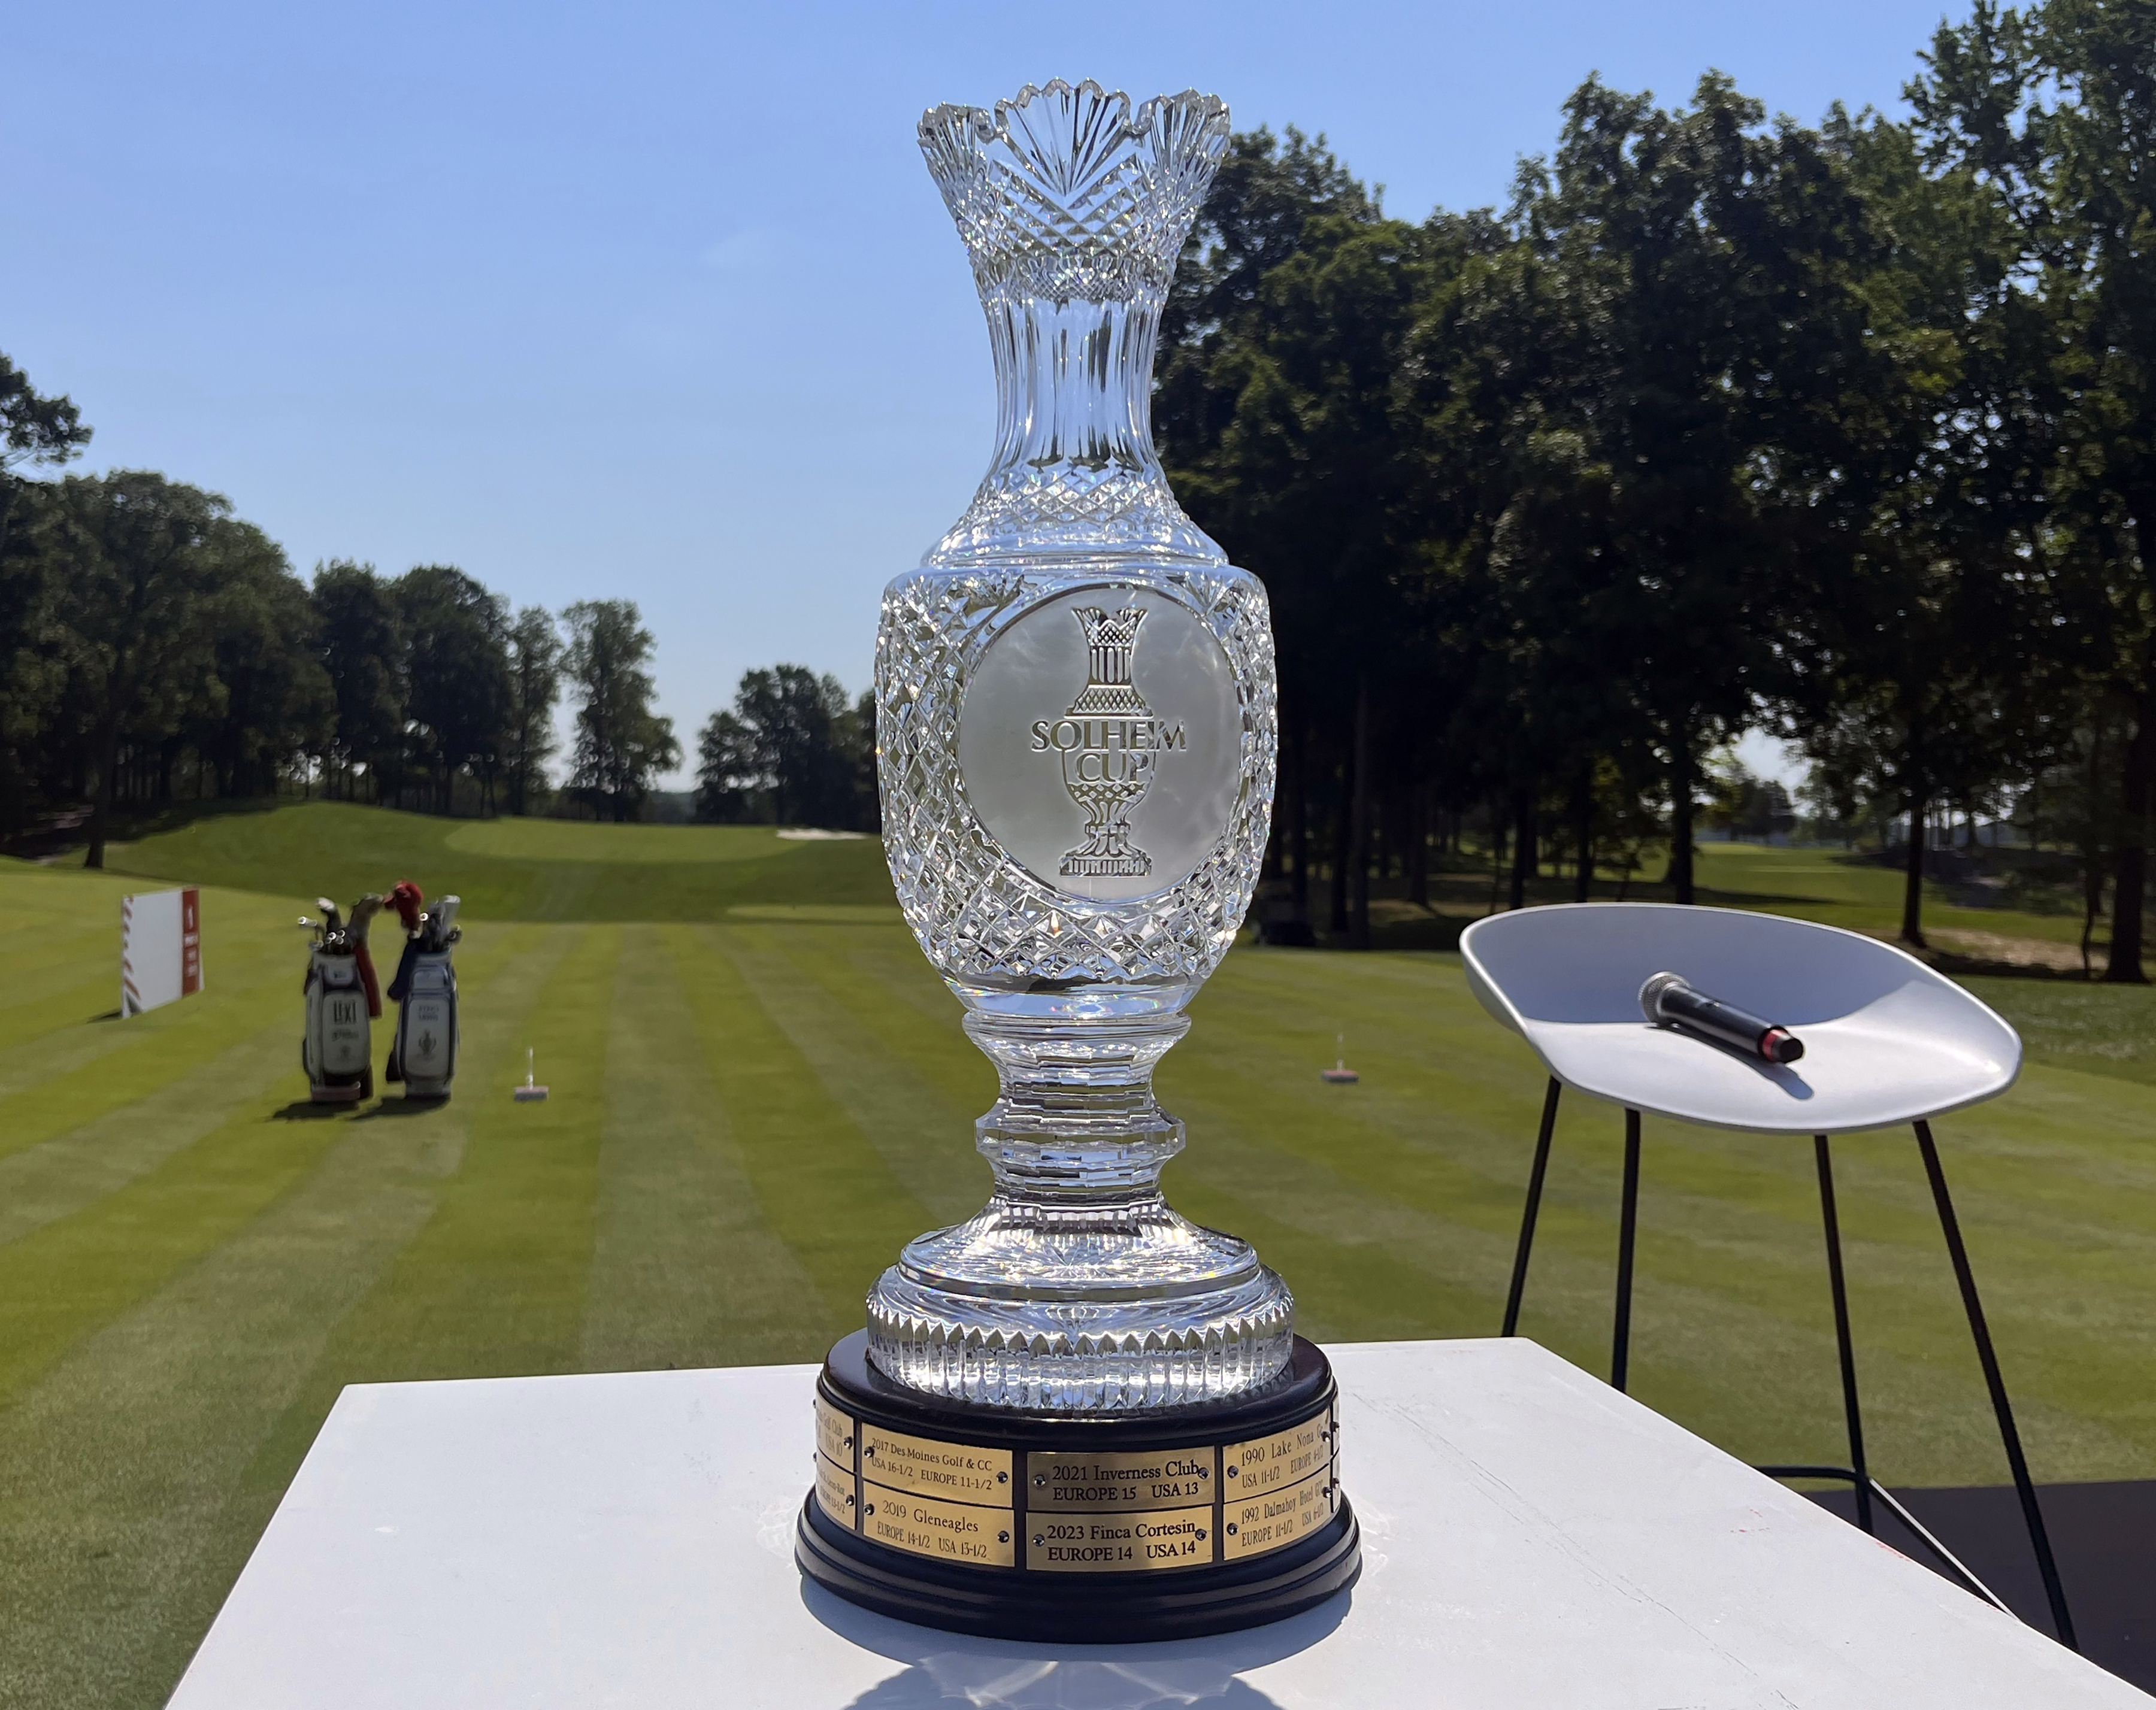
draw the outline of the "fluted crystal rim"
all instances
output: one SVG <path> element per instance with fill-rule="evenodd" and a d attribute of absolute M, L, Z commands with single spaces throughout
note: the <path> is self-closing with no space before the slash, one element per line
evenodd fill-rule
<path fill-rule="evenodd" d="M 1026 84 L 1013 96 L 998 100 L 990 109 L 964 103 L 942 103 L 924 111 L 917 128 L 925 145 L 937 133 L 948 135 L 954 127 L 969 131 L 978 141 L 1004 141 L 1015 147 L 1023 146 L 1011 135 L 1009 120 L 1042 98 L 1078 97 L 1122 110 L 1119 127 L 1133 141 L 1150 134 L 1163 109 L 1178 117 L 1192 115 L 1209 127 L 1216 122 L 1224 140 L 1228 131 L 1229 108 L 1222 98 L 1188 87 L 1179 92 L 1148 97 L 1134 106 L 1127 91 L 1109 90 L 1091 77 L 1073 83 L 1057 77 L 1042 84 Z"/>

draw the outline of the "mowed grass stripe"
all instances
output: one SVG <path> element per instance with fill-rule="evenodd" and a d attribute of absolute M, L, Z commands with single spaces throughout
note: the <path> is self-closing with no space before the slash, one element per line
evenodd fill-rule
<path fill-rule="evenodd" d="M 831 1095 L 938 1225 L 954 1223 L 976 1212 L 987 1200 L 992 1180 L 973 1144 L 973 1124 L 993 1098 L 993 1080 L 965 1061 L 986 1062 L 960 1032 L 937 1027 L 895 1000 L 880 981 L 872 986 L 861 969 L 830 953 L 834 937 L 873 929 L 732 927 L 725 939 L 743 980 Z"/>
<path fill-rule="evenodd" d="M 1500 1313 L 1543 1078 L 1522 1045 L 1504 1039 L 1466 998 L 1446 959 L 1325 959 L 1245 953 L 1231 958 L 1201 1003 L 1194 1036 L 1163 1066 L 1164 1101 L 1193 1123 L 1193 1149 L 1168 1174 L 1172 1197 L 1191 1213 L 1250 1234 L 1267 1221 L 1292 1234 L 1272 1260 L 1289 1275 L 1314 1331 L 1347 1338 L 1396 1334 L 1411 1315 L 1419 1334 L 1489 1334 Z M 1634 1345 L 1635 1390 L 1737 1451 L 1778 1459 L 1832 1450 L 1839 1424 L 1810 1146 L 1649 1124 Z M 1866 1384 L 1879 1439 L 1900 1455 L 1896 1474 L 1941 1483 L 1995 1478 L 1997 1449 L 1921 1174 L 1906 1133 L 1879 1155 L 1879 1140 L 1843 1144 L 1843 1208 L 1856 1267 L 1860 1240 L 1888 1254 L 1890 1277 L 1867 1291 Z M 1608 1106 L 1573 1097 L 1561 1119 L 1522 1328 L 1591 1370 L 1607 1370 L 1622 1118 Z M 2115 1406 L 2104 1425 L 2068 1408 L 2038 1411 L 2052 1476 L 2126 1477 L 2148 1449 L 2121 1431 Z M 1434 1278 L 1419 1314 L 1368 1292 L 1362 1248 L 1376 1244 Z M 1327 1088 L 1315 1074 L 1333 1030 L 1368 1042 L 1348 1054 L 1366 1077 L 1359 1087 Z M 2002 1255 L 1994 1265 L 2001 1293 L 2042 1296 L 2039 1275 L 2020 1276 Z M 2024 1386 L 2056 1391 L 2036 1354 L 2031 1338 Z M 1272 988 L 1292 964 L 1304 967 L 1299 1006 Z M 2084 1349 L 2061 1360 L 2086 1375 L 2100 1356 Z M 1472 1066 L 1471 1080 L 1444 1074 L 1447 1061 Z"/>
<path fill-rule="evenodd" d="M 598 1016 L 608 1028 L 598 1209 L 580 1349 L 583 1370 L 630 1370 L 786 1361 L 814 1348 L 828 1326 L 815 1286 L 792 1250 L 767 1225 L 739 1155 L 732 1114 L 721 1096 L 682 983 L 679 965 L 690 929 L 670 925 L 627 929 L 609 1001 Z"/>
<path fill-rule="evenodd" d="M 305 970 L 305 944 L 298 933 L 273 929 L 272 900 L 204 893 L 204 930 L 212 950 L 203 993 L 126 1020 L 105 1016 L 57 1037 L 11 1039 L 0 1052 L 0 1156 L 23 1149 L 157 1093 L 209 1055 L 285 1016 L 292 1028 L 292 1062 L 297 1064 L 300 984 Z M 111 946 L 112 1003 L 118 998 L 117 934 Z"/>
<path fill-rule="evenodd" d="M 221 1126 L 240 1108 L 255 1106 L 280 1080 L 298 1078 L 294 1066 L 296 1027 L 279 1022 L 211 1057 L 153 1093 L 86 1124 L 0 1157 L 0 1246 L 3 1246 L 111 1194 Z"/>
<path fill-rule="evenodd" d="M 64 1359 L 13 1407 L 0 1411 L 0 1704 L 155 1706 L 182 1669 L 282 1493 L 244 1481 L 250 1462 L 313 1367 L 331 1329 L 428 1216 L 433 1199 L 412 1180 L 425 1141 L 418 1125 L 338 1124 L 322 1164 L 282 1201 L 111 1324 L 76 1343 Z"/>
<path fill-rule="evenodd" d="M 322 1358 L 323 1386 L 305 1403 L 316 1424 L 342 1383 L 558 1372 L 576 1370 L 596 1204 L 606 1032 L 599 1021 L 612 989 L 620 936 L 618 928 L 526 928 L 539 934 L 547 965 L 520 968 L 485 1011 L 486 1035 L 473 1042 L 481 1014 L 465 1009 L 466 1051 L 450 1107 L 404 1114 L 393 1098 L 370 1120 L 438 1125 L 445 1144 L 434 1212 L 376 1288 L 338 1328 Z M 546 1066 L 556 1088 L 548 1103 L 516 1104 L 510 1090 L 521 1078 L 526 1047 Z"/>
<path fill-rule="evenodd" d="M 274 1067 L 274 1057 L 250 1092 L 213 1128 L 126 1185 L 0 1247 L 0 1406 L 68 1348 L 153 1291 L 185 1264 L 221 1243 L 307 1175 L 341 1125 L 331 1121 L 271 1121 L 271 1114 L 306 1088 L 295 1069 Z M 152 1107 L 141 1119 L 152 1126 L 167 1119 Z"/>
<path fill-rule="evenodd" d="M 804 1058 L 741 974 L 731 953 L 733 928 L 703 926 L 672 937 L 678 974 L 716 1086 L 726 1108 L 736 1162 L 751 1184 L 765 1223 L 787 1246 L 814 1289 L 820 1310 L 792 1358 L 819 1358 L 829 1340 L 860 1327 L 865 1290 L 907 1240 L 929 1225 L 930 1214 Z"/>
<path fill-rule="evenodd" d="M 458 1166 L 468 1103 L 408 1107 L 398 1097 L 356 1118 L 344 1114 L 304 1126 L 334 1138 L 321 1166 L 265 1213 L 100 1331 L 87 1335 L 0 1421 L 0 1627 L 34 1636 L 13 1665 L 0 1660 L 1 1702 L 159 1703 L 253 1545 L 344 1379 L 323 1370 L 331 1334 L 434 1208 L 434 1185 Z M 565 946 L 553 936 L 491 927 L 480 934 L 487 953 L 460 975 L 466 1004 L 459 1086 L 506 1085 L 511 1036 Z M 35 1559 L 36 1574 L 9 1571 L 21 1559 Z"/>
<path fill-rule="evenodd" d="M 810 926 L 775 934 L 767 940 L 803 978 L 813 981 L 888 1054 L 902 1061 L 955 1112 L 963 1113 L 967 1127 L 996 1097 L 997 1080 L 992 1063 L 963 1032 L 964 1006 L 933 973 L 903 925 Z"/>
<path fill-rule="evenodd" d="M 0 1157 L 0 1245 L 11 1242 L 116 1190 L 215 1129 L 235 1111 L 283 1085 L 293 1096 L 285 1114 L 329 1115 L 335 1107 L 301 1108 L 308 1088 L 296 1060 L 303 1001 L 295 991 L 283 1017 L 148 1096 L 60 1134 Z M 516 944 L 519 928 L 485 928 L 459 960 L 459 978 L 478 993 Z M 385 1005 L 388 1013 L 373 1031 L 377 1071 L 386 1055 L 395 1009 Z"/>

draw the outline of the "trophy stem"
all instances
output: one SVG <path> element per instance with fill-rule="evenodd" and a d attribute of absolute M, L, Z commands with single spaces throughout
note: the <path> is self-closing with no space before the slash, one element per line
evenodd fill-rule
<path fill-rule="evenodd" d="M 1152 1093 L 1152 1073 L 1163 1054 L 1188 1032 L 1189 1021 L 1181 1014 L 1096 1021 L 1084 1025 L 976 1012 L 966 1016 L 966 1031 L 998 1067 L 1002 1092 L 994 1104 L 976 1124 L 977 1145 L 994 1170 L 998 1197 L 1014 1202 L 1051 1202 L 1066 1212 L 1087 1206 L 1137 1218 L 1160 1202 L 1158 1180 L 1163 1165 L 1183 1148 L 1183 1125 L 1160 1108 Z"/>

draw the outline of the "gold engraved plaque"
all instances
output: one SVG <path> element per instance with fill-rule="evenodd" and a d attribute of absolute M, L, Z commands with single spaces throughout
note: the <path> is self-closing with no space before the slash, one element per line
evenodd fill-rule
<path fill-rule="evenodd" d="M 818 1451 L 832 1462 L 851 1471 L 855 1421 L 829 1403 L 820 1393 L 814 1397 L 814 1414 Z"/>
<path fill-rule="evenodd" d="M 1011 1451 L 908 1436 L 865 1425 L 861 1429 L 861 1477 L 891 1489 L 933 1496 L 956 1502 L 1010 1508 L 1013 1502 L 1011 1482 L 1013 1457 Z"/>
<path fill-rule="evenodd" d="M 1299 1425 L 1267 1436 L 1229 1446 L 1224 1452 L 1224 1492 L 1231 1503 L 1248 1495 L 1286 1487 L 1306 1477 L 1330 1461 L 1330 1414 L 1321 1413 Z"/>
<path fill-rule="evenodd" d="M 974 1566 L 1009 1567 L 1014 1564 L 1014 1516 L 1008 1511 L 937 1499 L 864 1482 L 861 1491 L 864 1533 L 879 1543 L 914 1554 Z"/>
<path fill-rule="evenodd" d="M 1029 1452 L 1026 1457 L 1026 1502 L 1029 1511 L 1041 1513 L 1147 1512 L 1178 1508 L 1213 1501 L 1216 1480 L 1215 1451 L 1209 1445 L 1199 1448 L 1101 1454 L 1079 1452 Z"/>
<path fill-rule="evenodd" d="M 1213 1508 L 1209 1505 L 1144 1513 L 1070 1515 L 1028 1514 L 1027 1567 L 1033 1571 L 1125 1573 L 1212 1565 L 1215 1559 Z"/>
<path fill-rule="evenodd" d="M 1337 1507 L 1337 1488 L 1328 1467 L 1293 1486 L 1232 1503 L 1227 1507 L 1224 1547 L 1225 1559 L 1233 1560 L 1281 1548 L 1309 1534 L 1330 1519 Z"/>
<path fill-rule="evenodd" d="M 858 1501 L 858 1484 L 849 1468 L 840 1468 L 819 1454 L 815 1458 L 815 1494 L 819 1505 L 830 1518 L 850 1530 L 855 1527 Z"/>

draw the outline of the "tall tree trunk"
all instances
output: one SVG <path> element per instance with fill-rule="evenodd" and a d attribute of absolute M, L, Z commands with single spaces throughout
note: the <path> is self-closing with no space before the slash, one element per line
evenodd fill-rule
<path fill-rule="evenodd" d="M 1693 734 L 1687 713 L 1672 720 L 1670 731 L 1672 831 L 1669 872 L 1675 903 L 1691 905 L 1695 900 L 1693 792 L 1696 776 L 1695 758 L 1692 750 Z"/>
<path fill-rule="evenodd" d="M 1528 883 L 1535 876 L 1539 860 L 1536 822 L 1537 792 L 1532 786 L 1515 790 L 1511 805 L 1513 833 L 1508 907 L 1515 911 L 1527 905 Z"/>
<path fill-rule="evenodd" d="M 1921 920 L 1926 837 L 1926 816 L 1929 802 L 1923 798 L 1911 797 L 1909 807 L 1909 834 L 1905 865 L 1903 905 L 1900 936 L 1902 942 L 1916 949 L 1928 948 L 1922 929 Z"/>
<path fill-rule="evenodd" d="M 1288 793 L 1292 867 L 1291 893 L 1296 920 L 1308 922 L 1310 904 L 1309 863 L 1309 815 L 1306 735 L 1299 720 L 1292 725 L 1289 751 L 1292 762 L 1291 786 Z"/>
<path fill-rule="evenodd" d="M 1507 805 L 1502 797 L 1493 797 L 1490 804 L 1491 846 L 1491 885 L 1487 914 L 1496 912 L 1503 876 L 1507 842 Z"/>
<path fill-rule="evenodd" d="M 119 743 L 119 713 L 116 710 L 109 710 L 95 738 L 98 759 L 97 781 L 87 833 L 89 847 L 83 863 L 86 868 L 103 869 L 113 804 Z"/>
<path fill-rule="evenodd" d="M 1353 907 L 1350 943 L 1353 948 L 1367 950 L 1370 946 L 1369 889 L 1371 803 L 1369 738 L 1369 698 L 1367 677 L 1358 678 L 1353 732 L 1350 852 L 1350 873 L 1353 888 Z"/>
<path fill-rule="evenodd" d="M 1417 784 L 1411 791 L 1409 810 L 1409 899 L 1417 907 L 1429 907 L 1428 882 L 1430 827 L 1428 790 L 1425 785 Z"/>
<path fill-rule="evenodd" d="M 1348 929 L 1348 863 L 1351 844 L 1351 817 L 1352 780 L 1342 772 L 1334 807 L 1329 883 L 1328 931 L 1344 934 Z"/>
<path fill-rule="evenodd" d="M 2109 983 L 2147 983 L 2143 965 L 2144 910 L 2143 898 L 2148 863 L 2147 842 L 2151 793 L 2152 718 L 2156 713 L 2150 693 L 2145 689 L 2135 697 L 2133 731 L 2126 750 L 2123 779 L 2119 844 L 2116 852 L 2113 879 L 2113 916 L 2110 951 L 2104 980 Z"/>
<path fill-rule="evenodd" d="M 1576 785 L 1573 802 L 1573 829 L 1577 863 L 1574 887 L 1574 902 L 1584 903 L 1590 899 L 1594 866 L 1594 805 L 1591 764 L 1583 770 Z"/>

